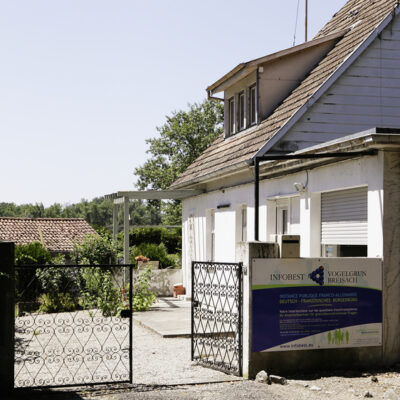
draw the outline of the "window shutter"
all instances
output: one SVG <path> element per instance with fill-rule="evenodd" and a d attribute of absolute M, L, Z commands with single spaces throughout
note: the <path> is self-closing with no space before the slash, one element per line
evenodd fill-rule
<path fill-rule="evenodd" d="M 368 191 L 367 187 L 323 193 L 321 197 L 321 244 L 344 245 L 368 245 Z"/>

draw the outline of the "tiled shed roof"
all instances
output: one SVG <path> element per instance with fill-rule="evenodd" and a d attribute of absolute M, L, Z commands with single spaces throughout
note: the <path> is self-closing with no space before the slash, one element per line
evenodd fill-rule
<path fill-rule="evenodd" d="M 25 244 L 36 241 L 42 242 L 47 249 L 51 252 L 63 253 L 73 251 L 73 242 L 80 242 L 87 234 L 97 234 L 95 230 L 83 219 L 71 218 L 53 218 L 22 218 L 0 217 L 0 241 L 11 241 L 17 244 Z"/>
<path fill-rule="evenodd" d="M 343 64 L 356 49 L 361 45 L 394 9 L 399 2 L 398 0 L 349 0 L 332 18 L 316 36 L 316 39 L 341 30 L 350 29 L 347 33 L 310 73 L 303 81 L 275 110 L 267 119 L 257 126 L 225 140 L 223 135 L 217 138 L 212 145 L 203 152 L 178 178 L 171 187 L 176 188 L 195 183 L 202 178 L 240 167 L 251 160 L 269 140 L 295 116 L 298 112 Z"/>

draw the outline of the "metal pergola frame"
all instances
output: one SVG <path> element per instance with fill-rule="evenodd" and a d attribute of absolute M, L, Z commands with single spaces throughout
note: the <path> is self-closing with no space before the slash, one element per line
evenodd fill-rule
<path fill-rule="evenodd" d="M 259 242 L 259 205 L 260 201 L 259 197 L 260 171 L 260 164 L 263 162 L 289 160 L 301 160 L 324 159 L 341 159 L 341 160 L 364 156 L 373 156 L 377 154 L 377 149 L 372 149 L 370 150 L 347 152 L 318 153 L 300 154 L 272 155 L 268 155 L 257 157 L 255 157 L 254 164 L 254 198 L 255 202 L 254 223 L 254 240 Z"/>
<path fill-rule="evenodd" d="M 123 223 L 124 239 L 124 263 L 129 265 L 129 202 L 132 200 L 183 200 L 183 199 L 199 195 L 205 192 L 201 190 L 187 190 L 156 190 L 134 191 L 121 191 L 103 196 L 107 199 L 113 199 L 113 239 L 115 242 L 118 231 L 118 206 L 123 204 L 124 225 Z"/>

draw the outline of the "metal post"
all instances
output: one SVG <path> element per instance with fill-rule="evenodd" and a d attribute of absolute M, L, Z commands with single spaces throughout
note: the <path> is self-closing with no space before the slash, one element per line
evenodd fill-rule
<path fill-rule="evenodd" d="M 191 359 L 193 362 L 194 358 L 194 300 L 195 302 L 194 295 L 194 263 L 192 260 L 191 265 L 191 299 L 192 297 L 191 306 Z"/>
<path fill-rule="evenodd" d="M 118 231 L 118 204 L 114 203 L 113 206 L 113 236 L 112 236 L 114 244 L 116 242 Z"/>
<path fill-rule="evenodd" d="M 254 195 L 255 199 L 254 200 L 254 240 L 257 241 L 259 240 L 259 164 L 260 160 L 257 156 L 255 159 L 255 176 Z"/>
<path fill-rule="evenodd" d="M 130 314 L 129 312 L 130 318 L 129 316 L 130 322 L 130 329 L 129 348 L 130 346 L 129 354 L 129 358 L 130 370 L 129 374 L 130 378 L 130 383 L 133 383 L 133 325 L 132 327 L 133 319 L 133 298 L 132 300 L 133 294 L 133 268 L 131 264 L 129 267 L 129 275 L 130 273 L 129 280 L 129 306 Z"/>
<path fill-rule="evenodd" d="M 241 261 L 238 266 L 238 292 L 239 290 L 238 297 L 238 327 L 239 343 L 238 356 L 239 376 L 243 376 L 243 329 L 242 325 L 243 325 L 242 321 L 243 317 L 243 287 L 242 283 L 243 275 L 243 264 Z"/>
<path fill-rule="evenodd" d="M 1 305 L 0 330 L 0 350 L 1 354 L 0 361 L 0 387 L 7 393 L 12 393 L 14 386 L 14 366 L 15 314 L 15 292 L 14 294 L 15 286 L 14 253 L 14 243 L 8 242 L 2 242 L 0 245 L 0 298 Z"/>
<path fill-rule="evenodd" d="M 308 40 L 308 0 L 305 0 L 305 42 L 309 41 Z"/>
<path fill-rule="evenodd" d="M 124 264 L 128 264 L 130 263 L 129 254 L 129 199 L 128 197 L 124 197 Z"/>

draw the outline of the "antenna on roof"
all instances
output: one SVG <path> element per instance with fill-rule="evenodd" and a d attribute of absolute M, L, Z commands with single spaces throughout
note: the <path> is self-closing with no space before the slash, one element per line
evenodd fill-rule
<path fill-rule="evenodd" d="M 308 0 L 305 0 L 305 42 L 309 41 L 308 40 Z"/>
<path fill-rule="evenodd" d="M 297 26 L 298 20 L 299 10 L 300 0 L 298 0 L 297 4 L 297 8 L 295 24 L 294 32 L 293 45 L 294 47 L 296 43 L 296 41 Z"/>

